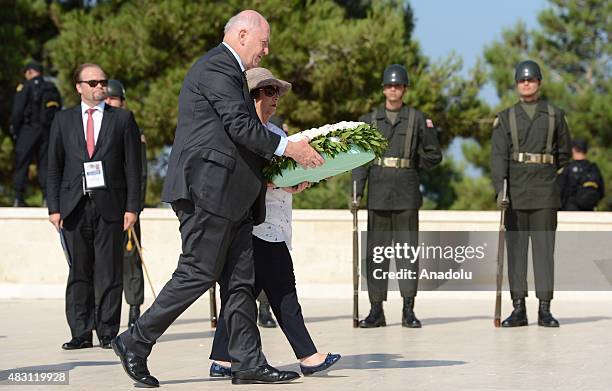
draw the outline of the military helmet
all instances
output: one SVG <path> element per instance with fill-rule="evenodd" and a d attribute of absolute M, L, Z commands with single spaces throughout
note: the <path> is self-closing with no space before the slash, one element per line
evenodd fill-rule
<path fill-rule="evenodd" d="M 399 84 L 407 86 L 408 84 L 408 75 L 405 67 L 399 64 L 392 64 L 385 69 L 383 75 L 383 85 L 395 84 L 397 85 Z"/>
<path fill-rule="evenodd" d="M 541 71 L 539 65 L 535 62 L 530 60 L 526 60 L 519 63 L 516 68 L 515 73 L 515 81 L 518 82 L 519 80 L 530 79 L 535 79 L 542 80 L 542 76 Z"/>
<path fill-rule="evenodd" d="M 122 99 L 125 99 L 125 90 L 121 82 L 117 80 L 113 79 L 109 79 L 108 81 L 107 94 L 108 97 L 118 97 Z"/>

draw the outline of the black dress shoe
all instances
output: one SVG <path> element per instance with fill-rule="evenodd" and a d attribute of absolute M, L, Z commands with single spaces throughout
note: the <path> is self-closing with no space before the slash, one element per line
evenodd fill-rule
<path fill-rule="evenodd" d="M 341 358 L 341 354 L 334 354 L 328 353 L 324 361 L 320 364 L 316 366 L 305 366 L 300 364 L 301 371 L 304 376 L 308 376 L 312 375 L 317 372 L 323 371 L 327 369 L 333 365 Z"/>
<path fill-rule="evenodd" d="M 122 341 L 119 335 L 113 339 L 111 344 L 114 351 L 119 358 L 126 373 L 131 379 L 143 386 L 148 387 L 159 387 L 159 383 L 157 379 L 151 375 L 148 369 L 146 359 L 136 356 L 133 352 L 129 351 Z"/>
<path fill-rule="evenodd" d="M 554 318 L 550 311 L 550 300 L 541 300 L 539 305 L 538 318 L 538 325 L 545 327 L 559 327 L 559 323 L 557 319 Z"/>
<path fill-rule="evenodd" d="M 402 326 L 410 328 L 421 328 L 422 326 L 420 320 L 416 316 L 414 312 L 414 303 L 415 305 L 414 297 L 407 297 L 403 299 L 402 322 Z"/>
<path fill-rule="evenodd" d="M 134 325 L 136 321 L 140 316 L 140 306 L 138 305 L 131 305 L 130 308 L 129 312 L 128 329 L 129 329 Z"/>
<path fill-rule="evenodd" d="M 93 346 L 92 341 L 88 339 L 78 338 L 72 338 L 71 341 L 67 342 L 62 345 L 62 349 L 67 350 L 73 350 L 87 348 L 92 348 Z"/>
<path fill-rule="evenodd" d="M 26 205 L 23 199 L 18 197 L 19 198 L 15 198 L 13 202 L 13 207 L 25 207 Z"/>
<path fill-rule="evenodd" d="M 211 365 L 209 373 L 210 377 L 230 377 L 231 375 L 231 368 L 223 366 L 215 362 L 214 361 Z"/>
<path fill-rule="evenodd" d="M 255 368 L 241 371 L 232 372 L 232 384 L 270 384 L 287 383 L 299 378 L 300 377 L 298 373 L 291 371 L 281 371 L 267 364 Z"/>
<path fill-rule="evenodd" d="M 525 302 L 525 298 L 513 300 L 513 305 L 514 309 L 508 318 L 505 319 L 502 323 L 502 327 L 516 327 L 527 326 L 528 322 Z"/>
<path fill-rule="evenodd" d="M 367 317 L 363 320 L 358 323 L 359 328 L 369 328 L 382 327 L 386 326 L 386 322 L 382 305 L 382 303 L 371 303 L 371 309 Z"/>
<path fill-rule="evenodd" d="M 273 328 L 278 327 L 272 315 L 269 304 L 260 302 L 258 312 L 258 325 L 265 328 Z"/>
<path fill-rule="evenodd" d="M 104 349 L 110 349 L 112 348 L 111 344 L 113 339 L 113 337 L 101 337 L 100 340 L 100 347 Z"/>

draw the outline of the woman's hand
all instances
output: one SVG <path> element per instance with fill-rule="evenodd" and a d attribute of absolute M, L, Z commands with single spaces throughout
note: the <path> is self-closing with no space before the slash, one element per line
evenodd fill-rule
<path fill-rule="evenodd" d="M 310 182 L 306 181 L 292 187 L 285 187 L 281 189 L 285 191 L 292 194 L 297 194 L 310 187 Z"/>

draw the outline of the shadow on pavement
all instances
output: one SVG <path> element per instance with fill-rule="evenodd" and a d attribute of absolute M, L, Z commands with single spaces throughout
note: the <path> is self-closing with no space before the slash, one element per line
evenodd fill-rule
<path fill-rule="evenodd" d="M 574 324 L 587 323 L 600 321 L 604 320 L 608 320 L 612 319 L 611 317 L 599 316 L 589 316 L 587 317 L 580 317 L 562 318 L 558 318 L 561 325 L 561 326 L 570 324 Z"/>
<path fill-rule="evenodd" d="M 461 365 L 468 363 L 464 361 L 448 360 L 408 360 L 403 356 L 398 354 L 378 353 L 372 353 L 370 354 L 362 354 L 342 356 L 341 360 L 332 367 L 330 371 L 342 369 L 381 369 L 404 368 L 415 368 L 438 367 Z"/>
<path fill-rule="evenodd" d="M 228 385 L 232 384 L 231 383 L 231 378 L 228 377 L 224 378 L 214 378 L 209 377 L 205 378 L 184 379 L 166 380 L 160 381 L 160 385 L 179 384 L 195 383 L 212 382 L 224 382 Z"/>

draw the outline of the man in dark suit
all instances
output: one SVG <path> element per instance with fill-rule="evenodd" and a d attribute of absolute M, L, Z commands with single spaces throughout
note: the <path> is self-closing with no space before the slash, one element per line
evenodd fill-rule
<path fill-rule="evenodd" d="M 249 94 L 244 71 L 257 66 L 263 56 L 268 54 L 269 26 L 266 20 L 255 11 L 244 11 L 230 19 L 226 25 L 223 43 L 211 50 L 198 60 L 187 73 L 180 93 L 178 123 L 162 197 L 163 201 L 170 202 L 179 219 L 183 250 L 176 270 L 151 307 L 138 319 L 133 327 L 116 338 L 112 344 L 127 373 L 133 380 L 148 386 L 159 386 L 158 380 L 149 374 L 146 361 L 155 342 L 180 314 L 219 280 L 224 319 L 228 329 L 233 383 L 284 383 L 300 377 L 297 373 L 280 371 L 268 365 L 262 351 L 256 320 L 256 308 L 254 296 L 254 266 L 252 256 L 252 226 L 265 220 L 265 183 L 261 169 L 274 154 L 292 157 L 302 166 L 314 167 L 323 163 L 323 159 L 304 140 L 294 143 L 268 131 L 258 119 L 253 101 Z"/>
<path fill-rule="evenodd" d="M 81 96 L 81 103 L 75 107 L 56 114 L 52 125 L 49 143 L 48 188 L 49 219 L 56 229 L 63 231 L 72 263 L 69 272 L 66 294 L 66 314 L 73 338 L 61 347 L 68 350 L 92 347 L 92 329 L 96 330 L 102 348 L 110 348 L 112 339 L 118 334 L 122 299 L 122 264 L 124 232 L 135 223 L 140 206 L 140 138 L 137 125 L 131 112 L 104 104 L 107 82 L 104 71 L 97 64 L 82 64 L 75 73 L 76 88 Z"/>

